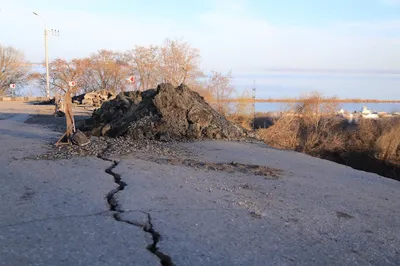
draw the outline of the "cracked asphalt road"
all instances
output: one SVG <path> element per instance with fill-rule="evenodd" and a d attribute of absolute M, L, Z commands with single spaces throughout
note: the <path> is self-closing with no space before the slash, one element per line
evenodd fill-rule
<path fill-rule="evenodd" d="M 0 265 L 160 265 L 160 255 L 168 256 L 173 265 L 400 265 L 400 182 L 391 180 L 302 154 L 271 149 L 259 144 L 228 142 L 201 142 L 181 145 L 193 151 L 195 160 L 207 162 L 234 162 L 272 167 L 283 171 L 277 179 L 237 172 L 213 171 L 138 159 L 132 156 L 113 158 L 117 163 L 94 157 L 55 161 L 27 160 L 22 158 L 47 151 L 45 146 L 60 134 L 36 125 L 23 124 L 28 114 L 4 114 L 0 122 L 0 224 Z M 107 196 L 113 190 L 112 198 L 118 205 L 117 211 L 111 211 Z M 120 190 L 113 174 L 117 174 L 126 186 Z M 158 234 L 156 250 L 149 250 Z"/>
<path fill-rule="evenodd" d="M 115 186 L 113 179 L 104 171 L 111 163 L 95 158 L 78 158 L 66 161 L 41 161 L 20 159 L 28 156 L 45 152 L 44 146 L 60 135 L 42 127 L 22 123 L 27 115 L 16 115 L 6 120 L 0 120 L 0 165 L 1 169 L 0 182 L 0 265 L 12 266 L 29 265 L 159 265 L 159 259 L 145 249 L 152 241 L 151 237 L 145 232 L 141 230 L 131 230 L 127 225 L 116 222 L 105 198 L 106 194 Z"/>

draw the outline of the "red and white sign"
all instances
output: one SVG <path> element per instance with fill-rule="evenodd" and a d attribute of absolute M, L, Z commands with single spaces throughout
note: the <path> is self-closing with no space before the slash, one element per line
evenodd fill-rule
<path fill-rule="evenodd" d="M 16 84 L 10 84 L 10 88 L 13 89 L 17 88 L 16 87 Z"/>
<path fill-rule="evenodd" d="M 135 77 L 134 76 L 130 76 L 127 80 L 129 81 L 127 82 L 134 83 L 135 81 Z"/>
<path fill-rule="evenodd" d="M 70 81 L 69 84 L 70 87 L 74 87 L 76 84 L 76 82 L 74 81 Z"/>

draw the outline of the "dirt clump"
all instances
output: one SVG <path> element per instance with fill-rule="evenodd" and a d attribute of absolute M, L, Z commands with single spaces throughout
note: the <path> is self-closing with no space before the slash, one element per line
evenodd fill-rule
<path fill-rule="evenodd" d="M 238 172 L 241 173 L 267 177 L 271 179 L 276 179 L 280 177 L 283 172 L 282 170 L 265 166 L 259 165 L 242 164 L 235 162 L 226 163 L 204 162 L 192 159 L 170 158 L 150 158 L 149 160 L 153 161 L 157 163 L 163 163 L 172 165 L 194 167 L 192 168 L 214 171 L 224 171 L 230 173 L 234 173 Z"/>
<path fill-rule="evenodd" d="M 235 140 L 249 138 L 249 133 L 243 128 L 232 123 L 212 108 L 198 93 L 193 91 L 185 85 L 174 87 L 170 84 L 160 84 L 157 88 L 141 92 L 137 91 L 120 93 L 116 98 L 110 101 L 103 103 L 102 107 L 94 111 L 92 117 L 86 121 L 80 128 L 85 131 L 90 130 L 94 136 L 99 136 L 118 137 L 123 136 L 135 139 L 145 139 L 166 141 L 175 140 L 218 139 Z"/>

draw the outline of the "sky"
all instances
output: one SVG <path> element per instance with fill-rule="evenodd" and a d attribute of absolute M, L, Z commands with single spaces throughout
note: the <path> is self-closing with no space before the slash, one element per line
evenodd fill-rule
<path fill-rule="evenodd" d="M 45 20 L 49 29 L 54 28 L 60 30 L 60 36 L 49 36 L 49 58 L 70 58 L 87 56 L 100 49 L 127 50 L 139 45 L 161 44 L 167 38 L 182 39 L 199 49 L 202 57 L 201 65 L 205 72 L 212 70 L 225 72 L 231 70 L 234 75 L 259 75 L 271 70 L 289 70 L 328 71 L 371 73 L 400 73 L 400 0 L 230 0 L 205 0 L 199 1 L 165 0 L 72 0 L 66 1 L 34 0 L 0 0 L 0 43 L 16 47 L 24 51 L 28 61 L 40 62 L 44 59 L 43 22 L 31 13 L 36 10 Z M 397 82 L 389 92 L 396 91 Z"/>

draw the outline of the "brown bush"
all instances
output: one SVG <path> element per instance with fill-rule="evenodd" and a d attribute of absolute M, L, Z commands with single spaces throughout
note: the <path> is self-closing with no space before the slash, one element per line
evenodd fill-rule
<path fill-rule="evenodd" d="M 300 130 L 300 120 L 293 116 L 283 116 L 277 120 L 274 125 L 266 129 L 261 129 L 257 130 L 258 137 L 262 139 L 265 143 L 271 146 L 283 149 L 296 150 L 300 143 L 299 135 L 298 133 Z"/>
<path fill-rule="evenodd" d="M 268 144 L 275 147 L 295 150 L 311 154 L 319 154 L 328 150 L 337 152 L 344 149 L 344 141 L 343 136 L 340 132 L 341 126 L 341 121 L 332 115 L 337 108 L 337 103 L 326 101 L 319 93 L 312 93 L 311 95 L 300 99 L 298 103 L 291 107 L 276 121 L 274 125 L 266 129 L 259 130 L 257 135 Z"/>
<path fill-rule="evenodd" d="M 350 151 L 364 152 L 368 151 L 371 155 L 375 154 L 375 144 L 378 137 L 382 134 L 383 130 L 383 125 L 382 121 L 377 120 L 365 119 L 361 119 L 358 123 L 353 129 L 349 127 L 347 131 L 343 132 L 347 137 L 347 150 Z"/>
<path fill-rule="evenodd" d="M 233 114 L 229 116 L 228 115 L 227 119 L 238 125 L 239 125 L 248 130 L 252 130 L 253 119 L 252 116 L 244 114 L 243 115 L 239 114 Z"/>
<path fill-rule="evenodd" d="M 380 160 L 392 162 L 400 165 L 400 120 L 395 120 L 397 121 L 393 121 L 393 125 L 390 127 L 386 127 L 378 138 L 375 145 L 377 158 L 381 159 Z"/>
<path fill-rule="evenodd" d="M 347 141 L 347 150 L 350 151 L 364 152 L 383 160 L 387 161 L 391 158 L 399 157 L 396 153 L 399 148 L 399 142 L 398 137 L 400 137 L 400 119 L 394 119 L 390 118 L 388 119 L 371 120 L 369 119 L 361 119 L 355 129 L 356 130 L 348 130 L 345 132 Z"/>

